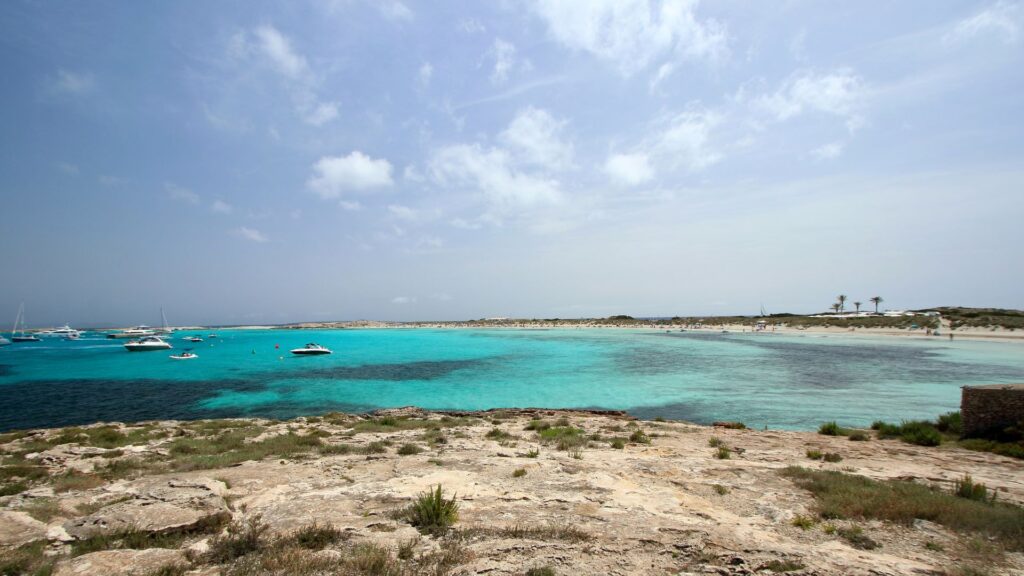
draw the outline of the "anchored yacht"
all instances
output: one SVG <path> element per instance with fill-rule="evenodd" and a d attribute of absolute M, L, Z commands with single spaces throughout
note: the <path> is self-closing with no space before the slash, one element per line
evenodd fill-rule
<path fill-rule="evenodd" d="M 155 336 L 149 336 L 136 340 L 132 340 L 124 344 L 124 346 L 127 350 L 132 352 L 141 351 L 150 351 L 171 349 L 172 345 L 166 342 L 160 338 Z"/>
<path fill-rule="evenodd" d="M 136 339 L 154 335 L 154 331 L 151 327 L 144 325 L 139 325 L 116 332 L 107 334 L 107 338 L 114 339 Z"/>
<path fill-rule="evenodd" d="M 69 340 L 76 340 L 80 337 L 81 333 L 80 331 L 70 328 L 67 324 L 62 327 L 44 331 L 39 333 L 39 335 L 49 337 L 57 337 Z"/>
<path fill-rule="evenodd" d="M 331 350 L 321 345 L 314 343 L 309 343 L 301 348 L 292 349 L 290 353 L 298 355 L 319 355 L 332 354 Z"/>

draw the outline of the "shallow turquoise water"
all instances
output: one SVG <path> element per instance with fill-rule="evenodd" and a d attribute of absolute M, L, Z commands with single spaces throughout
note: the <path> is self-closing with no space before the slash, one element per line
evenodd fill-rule
<path fill-rule="evenodd" d="M 192 347 L 200 358 L 184 362 L 168 359 L 169 352 L 127 353 L 119 342 L 96 335 L 76 342 L 51 341 L 0 347 L 0 429 L 64 425 L 97 421 L 254 415 L 277 417 L 411 405 L 437 409 L 478 409 L 519 406 L 626 409 L 639 416 L 677 418 L 700 422 L 739 420 L 756 427 L 811 429 L 832 418 L 849 425 L 865 425 L 876 419 L 930 418 L 958 407 L 961 385 L 1024 381 L 1024 343 L 1012 343 L 832 336 L 603 330 L 389 330 L 311 331 L 273 330 L 220 330 L 218 339 L 192 345 L 179 334 L 172 338 L 176 351 Z M 336 351 L 332 356 L 294 357 L 286 351 L 310 341 L 324 344 Z"/>

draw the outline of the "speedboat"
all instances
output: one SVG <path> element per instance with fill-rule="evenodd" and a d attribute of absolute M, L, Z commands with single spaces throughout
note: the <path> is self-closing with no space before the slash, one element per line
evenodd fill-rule
<path fill-rule="evenodd" d="M 0 346 L 5 346 L 11 344 L 11 341 L 6 338 L 2 336 L 0 336 Z"/>
<path fill-rule="evenodd" d="M 116 339 L 136 339 L 154 335 L 154 331 L 148 326 L 144 325 L 140 325 L 135 327 L 125 329 L 118 332 L 107 334 L 107 338 Z"/>
<path fill-rule="evenodd" d="M 197 335 L 193 336 L 187 337 L 184 339 L 194 343 L 196 343 L 203 342 L 203 338 Z"/>
<path fill-rule="evenodd" d="M 62 327 L 44 331 L 39 333 L 39 335 L 47 337 L 54 337 L 63 338 L 69 340 L 75 340 L 79 338 L 81 333 L 77 330 L 70 328 L 67 324 Z"/>
<path fill-rule="evenodd" d="M 206 337 L 212 339 L 219 337 L 216 335 L 218 334 L 213 333 L 210 334 Z"/>
<path fill-rule="evenodd" d="M 199 355 L 186 351 L 178 355 L 171 355 L 170 358 L 176 360 L 188 360 L 198 358 Z"/>
<path fill-rule="evenodd" d="M 141 351 L 150 351 L 171 349 L 172 345 L 166 342 L 160 338 L 155 336 L 149 336 L 136 340 L 132 340 L 124 344 L 124 346 L 127 350 L 132 352 Z"/>
<path fill-rule="evenodd" d="M 321 345 L 314 343 L 309 343 L 301 348 L 292 349 L 290 353 L 298 355 L 319 355 L 332 354 L 331 350 Z"/>

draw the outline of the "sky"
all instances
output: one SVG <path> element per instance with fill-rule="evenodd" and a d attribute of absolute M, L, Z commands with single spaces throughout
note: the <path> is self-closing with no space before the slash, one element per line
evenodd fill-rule
<path fill-rule="evenodd" d="M 1024 3 L 923 0 L 901 2 L 561 0 L 415 2 L 403 0 L 72 2 L 9 0 L 0 5 L 0 319 L 25 303 L 30 326 L 159 324 L 161 306 L 172 324 L 252 324 L 355 319 L 412 320 L 518 317 L 668 316 L 823 311 L 842 293 L 853 303 L 881 295 L 892 309 L 952 305 L 1024 308 L 1024 100 Z"/>

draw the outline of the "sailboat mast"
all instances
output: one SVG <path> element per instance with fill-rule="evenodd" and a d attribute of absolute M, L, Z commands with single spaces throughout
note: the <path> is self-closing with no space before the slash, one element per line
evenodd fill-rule
<path fill-rule="evenodd" d="M 24 303 L 21 303 L 19 307 L 14 326 L 12 329 L 12 339 L 16 335 L 17 331 L 23 312 L 24 307 Z"/>

